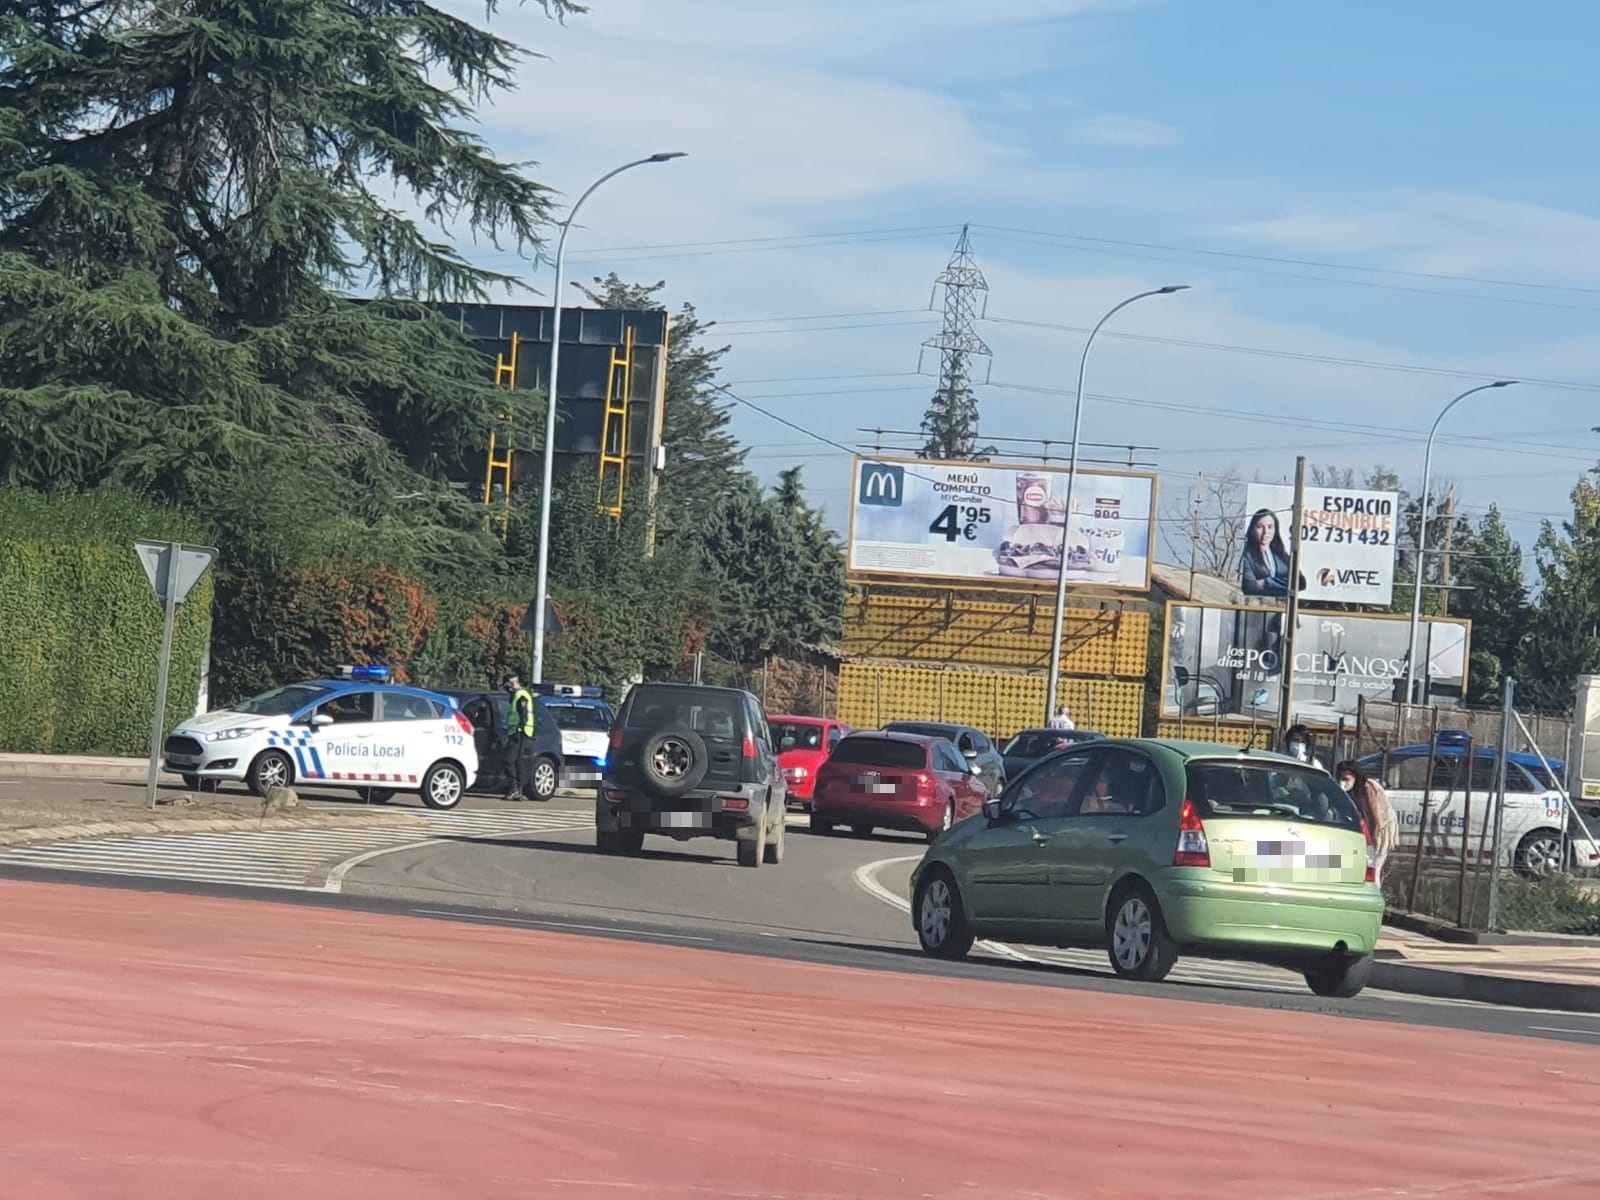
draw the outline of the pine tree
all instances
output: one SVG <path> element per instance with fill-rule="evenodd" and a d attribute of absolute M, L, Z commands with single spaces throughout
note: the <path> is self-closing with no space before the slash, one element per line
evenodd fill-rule
<path fill-rule="evenodd" d="M 978 447 L 977 440 L 979 413 L 977 400 L 968 380 L 964 355 L 947 355 L 948 366 L 944 369 L 940 383 L 922 419 L 921 428 L 925 440 L 918 457 L 934 460 L 988 461 L 997 451 L 993 446 Z"/>
<path fill-rule="evenodd" d="M 531 251 L 549 214 L 549 194 L 463 128 L 475 105 L 511 87 L 517 47 L 422 0 L 109 0 L 86 4 L 18 1 L 0 12 L 0 478 L 36 488 L 123 484 L 204 515 L 224 554 L 224 590 L 244 572 L 270 573 L 304 557 L 340 555 L 487 580 L 502 568 L 478 509 L 445 486 L 444 465 L 483 445 L 494 415 L 509 405 L 528 428 L 538 415 L 525 396 L 494 389 L 474 348 L 421 302 L 479 297 L 506 277 L 469 265 L 436 230 L 447 223 Z M 581 10 L 566 0 L 540 0 L 554 17 Z"/>
<path fill-rule="evenodd" d="M 1453 604 L 1454 613 L 1471 620 L 1472 648 L 1468 698 L 1472 703 L 1493 704 L 1499 700 L 1505 671 L 1513 668 L 1529 619 L 1529 607 L 1522 567 L 1520 547 L 1511 537 L 1497 507 L 1492 506 L 1479 524 L 1473 558 L 1467 559 L 1457 579 L 1465 589 Z"/>
<path fill-rule="evenodd" d="M 1576 676 L 1600 671 L 1600 471 L 1598 467 L 1579 480 L 1571 495 L 1574 516 L 1559 529 L 1546 521 L 1537 543 L 1540 589 L 1517 660 L 1516 676 L 1519 705 L 1555 712 L 1569 711 L 1573 703 Z"/>

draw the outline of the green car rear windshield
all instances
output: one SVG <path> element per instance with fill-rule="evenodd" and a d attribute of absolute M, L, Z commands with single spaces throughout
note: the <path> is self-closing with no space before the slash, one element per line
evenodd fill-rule
<path fill-rule="evenodd" d="M 1254 818 L 1297 821 L 1360 831 L 1360 817 L 1353 801 L 1328 774 L 1313 768 L 1267 761 L 1200 761 L 1187 764 L 1187 797 L 1193 801 L 1202 819 L 1234 820 Z"/>

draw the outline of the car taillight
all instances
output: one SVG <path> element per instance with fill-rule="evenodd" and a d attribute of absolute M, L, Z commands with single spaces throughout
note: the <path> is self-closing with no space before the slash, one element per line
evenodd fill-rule
<path fill-rule="evenodd" d="M 919 796 L 926 796 L 931 792 L 933 785 L 933 778 L 926 772 L 919 772 L 915 777 L 916 789 Z"/>
<path fill-rule="evenodd" d="M 610 749 L 613 753 L 620 750 L 622 744 L 623 734 L 622 728 L 619 724 L 611 732 L 609 745 Z"/>
<path fill-rule="evenodd" d="M 458 725 L 466 735 L 471 735 L 474 733 L 474 727 L 461 709 L 455 709 L 453 715 Z"/>
<path fill-rule="evenodd" d="M 1173 865 L 1180 866 L 1209 868 L 1211 864 L 1208 844 L 1204 828 L 1191 799 L 1186 797 L 1181 807 L 1178 840 Z"/>
<path fill-rule="evenodd" d="M 757 758 L 757 749 L 755 741 L 752 735 L 746 733 L 743 743 L 743 757 L 747 760 L 753 760 Z"/>
<path fill-rule="evenodd" d="M 1376 883 L 1376 851 L 1371 831 L 1364 816 L 1358 817 L 1366 848 L 1366 861 L 1365 882 Z"/>

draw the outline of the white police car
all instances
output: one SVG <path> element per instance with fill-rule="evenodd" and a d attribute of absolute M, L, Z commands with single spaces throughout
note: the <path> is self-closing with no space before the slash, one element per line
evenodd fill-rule
<path fill-rule="evenodd" d="M 614 710 L 602 700 L 603 690 L 599 687 L 556 684 L 536 684 L 531 688 L 540 698 L 540 710 L 554 719 L 560 730 L 565 771 L 564 784 L 573 787 L 598 787 L 606 764 L 611 730 L 615 720 Z"/>
<path fill-rule="evenodd" d="M 389 683 L 387 667 L 339 667 L 338 678 L 290 684 L 237 703 L 232 708 L 199 715 L 179 725 L 165 742 L 164 767 L 193 788 L 214 788 L 223 781 L 243 782 L 258 796 L 271 787 L 307 783 L 361 789 L 370 800 L 385 801 L 399 791 L 417 791 L 428 808 L 455 809 L 477 776 L 478 760 L 471 724 L 451 699 L 434 692 Z"/>

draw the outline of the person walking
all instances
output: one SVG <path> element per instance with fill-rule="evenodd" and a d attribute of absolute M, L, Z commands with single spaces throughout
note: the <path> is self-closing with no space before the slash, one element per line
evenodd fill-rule
<path fill-rule="evenodd" d="M 1051 729 L 1070 731 L 1076 728 L 1068 706 L 1062 704 L 1058 709 L 1055 715 L 1048 724 Z"/>
<path fill-rule="evenodd" d="M 1351 795 L 1367 826 L 1369 841 L 1374 850 L 1375 878 L 1380 882 L 1385 861 L 1397 841 L 1398 823 L 1394 809 L 1385 791 L 1377 781 L 1366 775 L 1354 760 L 1346 760 L 1337 764 L 1335 775 L 1340 787 Z"/>
<path fill-rule="evenodd" d="M 507 765 L 510 784 L 505 800 L 528 799 L 527 790 L 531 783 L 530 769 L 536 724 L 536 706 L 532 695 L 522 684 L 517 675 L 507 677 L 504 685 L 510 696 L 508 720 Z"/>

